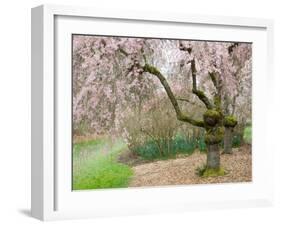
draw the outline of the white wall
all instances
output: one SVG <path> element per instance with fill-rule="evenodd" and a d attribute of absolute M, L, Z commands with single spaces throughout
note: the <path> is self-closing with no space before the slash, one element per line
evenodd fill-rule
<path fill-rule="evenodd" d="M 78 1 L 70 0 L 45 1 L 25 0 L 11 0 L 1 2 L 0 21 L 1 25 L 0 46 L 0 101 L 1 105 L 0 116 L 0 213 L 0 225 L 34 225 L 42 223 L 29 217 L 30 197 L 30 8 L 43 3 L 54 3 L 58 4 L 83 5 L 102 8 L 130 9 L 179 12 L 198 14 L 243 16 L 271 18 L 275 20 L 275 95 L 276 107 L 271 110 L 272 117 L 270 121 L 276 123 L 272 128 L 272 146 L 275 150 L 275 177 L 276 203 L 275 207 L 250 209 L 205 211 L 174 214 L 142 216 L 133 217 L 89 220 L 65 222 L 56 222 L 50 223 L 58 225 L 110 225 L 178 225 L 182 224 L 189 225 L 236 225 L 281 225 L 281 220 L 279 216 L 281 212 L 280 196 L 281 186 L 280 181 L 281 175 L 281 158 L 279 142 L 281 120 L 276 117 L 281 114 L 280 106 L 281 98 L 279 86 L 281 82 L 281 72 L 279 64 L 281 60 L 281 22 L 280 5 L 278 8 L 278 1 L 269 0 L 255 1 L 236 0 L 232 1 L 220 0 L 209 0 L 183 1 L 177 0 L 163 1 L 141 0 L 137 1 L 129 0 L 98 0 L 82 0 Z"/>

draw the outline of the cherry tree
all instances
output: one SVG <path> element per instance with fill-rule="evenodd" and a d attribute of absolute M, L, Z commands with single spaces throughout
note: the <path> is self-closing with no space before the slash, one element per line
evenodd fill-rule
<path fill-rule="evenodd" d="M 184 64 L 189 67 L 192 77 L 192 93 L 205 105 L 206 109 L 205 113 L 203 115 L 203 120 L 194 119 L 182 111 L 177 99 L 165 77 L 158 68 L 148 63 L 146 57 L 144 56 L 145 65 L 142 67 L 143 71 L 154 75 L 157 77 L 163 86 L 174 108 L 178 120 L 191 124 L 195 126 L 204 128 L 206 131 L 205 141 L 208 147 L 206 168 L 204 174 L 205 176 L 215 174 L 224 174 L 223 169 L 220 168 L 220 157 L 219 144 L 223 140 L 224 134 L 224 126 L 228 128 L 236 125 L 237 121 L 228 115 L 224 115 L 222 107 L 222 97 L 230 93 L 235 93 L 236 91 L 237 82 L 233 75 L 238 71 L 233 65 L 233 58 L 230 59 L 230 49 L 234 48 L 232 43 L 216 42 L 180 41 L 179 44 L 179 50 L 186 52 L 186 56 Z M 204 85 L 207 76 L 213 85 L 213 89 L 198 88 L 198 83 Z"/>
<path fill-rule="evenodd" d="M 237 105 L 241 105 L 246 99 L 247 105 L 244 104 L 244 111 L 246 110 L 250 111 L 251 103 L 247 102 L 251 100 L 251 63 L 251 59 L 252 55 L 251 50 L 251 44 L 241 43 L 232 43 L 228 48 L 228 56 L 227 60 L 230 71 L 230 77 L 234 82 L 232 85 L 232 89 L 225 90 L 223 101 L 223 109 L 225 117 L 224 122 L 225 129 L 224 142 L 224 154 L 232 154 L 232 147 L 233 131 L 238 122 L 236 113 Z"/>
<path fill-rule="evenodd" d="M 133 111 L 137 111 L 139 121 L 145 106 L 154 99 L 157 93 L 166 93 L 178 120 L 188 124 L 206 130 L 205 141 L 207 145 L 207 161 L 205 175 L 220 174 L 224 173 L 220 166 L 220 156 L 219 145 L 224 138 L 225 152 L 231 150 L 232 133 L 237 121 L 234 115 L 237 110 L 237 106 L 240 107 L 251 101 L 247 96 L 251 91 L 251 44 L 243 43 L 215 42 L 207 41 L 192 41 L 113 37 L 83 36 L 75 35 L 73 39 L 73 110 L 74 128 L 79 128 L 80 125 L 87 125 L 92 132 L 96 134 L 114 130 L 119 127 L 122 120 L 126 120 L 126 115 Z M 198 106 L 203 114 L 197 114 L 191 115 L 189 111 L 192 105 Z"/>
<path fill-rule="evenodd" d="M 97 134 L 116 128 L 119 122 L 115 118 L 122 118 L 128 103 L 132 104 L 131 108 L 136 108 L 141 109 L 142 100 L 146 98 L 151 92 L 153 83 L 151 78 L 139 76 L 140 70 L 136 64 L 136 60 L 140 54 L 144 39 L 115 38 L 92 36 L 83 36 L 75 35 L 73 38 L 73 112 L 74 128 L 78 128 L 82 125 L 86 125 L 88 129 Z"/>

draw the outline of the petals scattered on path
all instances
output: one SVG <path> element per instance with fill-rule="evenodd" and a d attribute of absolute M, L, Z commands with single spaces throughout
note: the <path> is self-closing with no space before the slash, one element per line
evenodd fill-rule
<path fill-rule="evenodd" d="M 206 161 L 206 154 L 203 154 L 196 152 L 189 156 L 181 157 L 174 159 L 164 160 L 138 165 L 133 167 L 134 172 L 134 176 L 130 184 L 130 187 L 147 186 L 175 185 L 194 184 L 222 183 L 241 182 L 248 182 L 252 180 L 252 156 L 249 147 L 234 150 L 232 155 L 224 154 L 226 155 L 221 155 L 221 165 L 227 172 L 227 174 L 223 176 L 203 178 L 196 175 L 196 168 L 203 166 Z"/>

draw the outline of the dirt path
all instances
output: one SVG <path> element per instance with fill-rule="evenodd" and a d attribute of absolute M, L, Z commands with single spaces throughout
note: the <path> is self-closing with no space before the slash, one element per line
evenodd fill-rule
<path fill-rule="evenodd" d="M 248 147 L 244 147 L 239 149 L 236 149 L 232 155 L 221 155 L 221 164 L 223 168 L 227 171 L 227 175 L 218 177 L 201 178 L 195 174 L 196 168 L 202 166 L 206 161 L 206 154 L 201 154 L 198 152 L 196 152 L 190 156 L 167 160 L 160 161 L 138 165 L 133 167 L 134 172 L 134 176 L 130 184 L 130 187 L 145 186 L 177 185 L 182 184 L 197 184 L 216 183 L 239 182 L 247 182 L 251 181 L 252 175 L 252 158 L 251 153 Z"/>

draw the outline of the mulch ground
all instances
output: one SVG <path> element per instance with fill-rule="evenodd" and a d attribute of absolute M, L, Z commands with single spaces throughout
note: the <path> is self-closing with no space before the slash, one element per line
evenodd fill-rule
<path fill-rule="evenodd" d="M 150 186 L 177 185 L 196 184 L 243 182 L 248 182 L 252 180 L 252 163 L 251 146 L 244 146 L 233 150 L 233 154 L 229 155 L 227 154 L 221 155 L 221 166 L 226 170 L 227 174 L 223 176 L 203 178 L 196 175 L 196 168 L 201 167 L 206 163 L 206 154 L 203 154 L 198 151 L 189 156 L 179 156 L 175 159 L 163 160 L 150 163 L 139 164 L 132 167 L 134 171 L 134 175 L 130 183 L 129 187 Z"/>

